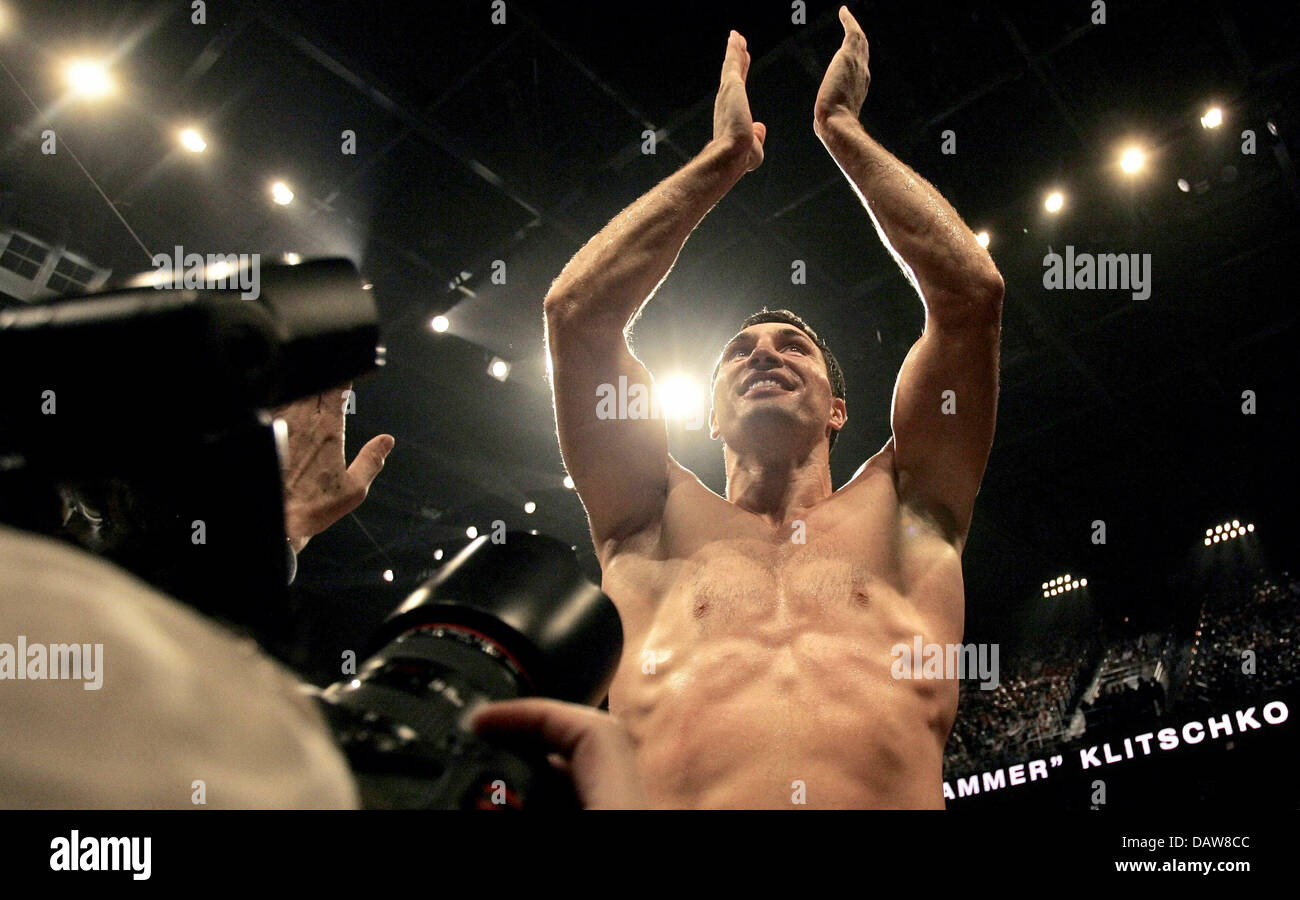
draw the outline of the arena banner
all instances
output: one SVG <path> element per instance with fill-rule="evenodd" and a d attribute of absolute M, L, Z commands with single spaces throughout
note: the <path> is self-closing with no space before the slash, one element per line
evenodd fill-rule
<path fill-rule="evenodd" d="M 1283 700 L 1271 700 L 1262 706 L 1252 705 L 1201 720 L 1190 720 L 1177 727 L 1169 726 L 1052 755 L 944 781 L 943 790 L 947 801 L 1014 788 L 1037 781 L 1049 779 L 1053 770 L 1084 772 L 1122 763 L 1128 760 L 1177 750 L 1182 747 L 1249 733 L 1285 723 L 1289 717 L 1289 708 Z"/>

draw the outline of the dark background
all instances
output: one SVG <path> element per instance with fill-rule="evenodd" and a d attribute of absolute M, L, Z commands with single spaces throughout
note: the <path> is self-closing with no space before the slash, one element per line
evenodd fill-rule
<path fill-rule="evenodd" d="M 764 306 L 793 308 L 824 335 L 846 371 L 850 419 L 831 460 L 837 486 L 889 438 L 888 403 L 899 364 L 922 328 L 923 308 L 877 239 L 869 218 L 810 128 L 817 84 L 842 35 L 833 3 L 809 2 L 806 25 L 791 25 L 789 3 L 508 3 L 506 25 L 491 24 L 491 3 L 278 2 L 209 4 L 207 25 L 191 25 L 188 2 L 9 2 L 10 30 L 0 38 L 0 222 L 67 245 L 121 279 L 151 266 L 144 250 L 349 256 L 375 286 L 389 364 L 358 384 L 349 451 L 382 430 L 398 444 L 362 509 L 313 541 L 300 560 L 298 599 L 318 614 L 303 622 L 304 670 L 323 679 L 391 607 L 465 542 L 466 526 L 538 529 L 576 545 L 592 578 L 599 577 L 577 494 L 564 488 L 543 361 L 541 300 L 570 256 L 609 219 L 704 147 L 728 29 L 744 33 L 754 58 L 748 87 L 755 118 L 768 124 L 766 159 L 705 219 L 635 330 L 635 349 L 658 376 L 678 370 L 706 383 L 715 355 L 745 315 Z M 1248 565 L 1295 572 L 1294 467 L 1296 296 L 1292 266 L 1300 255 L 1300 186 L 1293 159 L 1300 127 L 1300 6 L 1294 3 L 1108 3 L 1106 25 L 1091 25 L 1089 3 L 920 2 L 849 4 L 870 39 L 872 82 L 862 118 L 869 132 L 936 186 L 975 230 L 987 229 L 1006 288 L 998 433 L 965 553 L 968 641 L 999 641 L 1007 654 L 1069 627 L 1119 633 L 1194 626 L 1207 571 Z M 1152 296 L 1134 301 L 1127 291 L 1045 291 L 1044 253 L 1071 244 L 1080 252 L 1151 253 Z M 56 61 L 77 50 L 116 53 L 117 97 L 92 105 L 61 102 Z M 725 489 L 720 444 L 673 424 L 670 450 L 716 492 Z M 140 239 L 138 244 L 69 155 L 41 156 L 31 135 L 52 125 Z M 1148 147 L 1148 172 L 1130 180 L 1117 172 L 1117 149 L 1130 138 Z M 1251 537 L 1205 548 L 1204 529 L 1234 517 L 1257 525 Z M 1087 589 L 1044 600 L 1039 584 L 1065 572 L 1090 580 Z M 178 151 L 173 131 L 194 122 L 210 144 L 197 158 Z M 292 207 L 271 205 L 265 186 L 280 177 L 296 190 Z M 1048 217 L 1041 203 L 1050 186 L 1067 192 L 1064 212 Z M 1212 101 L 1224 108 L 1224 126 L 1206 131 L 1197 120 Z M 493 355 L 513 365 L 504 384 L 485 374 Z M 357 132 L 357 155 L 339 153 L 342 130 Z M 806 261 L 807 285 L 790 284 L 791 261 Z M 493 260 L 506 262 L 507 284 L 490 283 Z M 657 131 L 657 153 L 640 152 L 645 129 Z M 1256 392 L 1257 414 L 1242 415 L 1244 390 Z M 437 312 L 452 320 L 442 336 L 427 326 Z M 956 154 L 939 152 L 946 129 L 956 133 Z M 1242 131 L 1254 131 L 1256 153 L 1242 153 Z M 1106 522 L 1106 544 L 1090 541 L 1097 519 Z"/>

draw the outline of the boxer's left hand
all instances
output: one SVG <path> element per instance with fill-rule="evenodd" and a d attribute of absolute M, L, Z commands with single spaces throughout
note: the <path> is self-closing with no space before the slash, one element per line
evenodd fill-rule
<path fill-rule="evenodd" d="M 395 443 L 392 435 L 382 434 L 367 442 L 349 467 L 346 463 L 344 452 L 345 424 L 344 403 L 349 384 L 320 394 L 309 396 L 272 412 L 274 416 L 284 420 L 288 427 L 288 455 L 283 472 L 285 528 L 295 553 L 300 552 L 310 538 L 322 532 L 362 503 Z"/>
<path fill-rule="evenodd" d="M 842 6 L 839 11 L 839 17 L 844 29 L 844 39 L 828 67 L 816 99 L 814 114 L 814 128 L 816 132 L 830 120 L 839 116 L 847 116 L 856 121 L 860 115 L 870 82 L 868 42 L 864 33 L 847 8 Z"/>

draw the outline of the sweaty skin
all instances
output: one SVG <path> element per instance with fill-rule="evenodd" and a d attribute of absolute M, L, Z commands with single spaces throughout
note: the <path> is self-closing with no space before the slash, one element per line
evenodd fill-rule
<path fill-rule="evenodd" d="M 610 692 L 610 712 L 624 722 L 639 745 L 638 761 L 651 803 L 667 808 L 791 808 L 802 783 L 807 806 L 817 808 L 942 808 L 942 751 L 957 710 L 956 680 L 897 680 L 891 676 L 891 647 L 921 634 L 924 643 L 959 643 L 964 622 L 959 554 L 926 519 L 899 502 L 891 448 L 870 460 L 852 482 L 796 516 L 805 524 L 806 544 L 793 543 L 791 521 L 775 526 L 717 496 L 673 461 L 663 523 L 607 550 L 603 585 L 622 615 L 627 649 Z"/>
<path fill-rule="evenodd" d="M 653 389 L 652 376 L 626 345 L 626 331 L 672 267 L 690 232 L 743 175 L 762 164 L 766 127 L 751 118 L 745 85 L 750 59 L 743 37 L 731 32 L 714 112 L 714 138 L 697 157 L 626 209 L 576 254 L 547 292 L 545 314 L 560 449 L 587 513 L 605 589 L 622 616 L 626 648 L 610 690 L 610 711 L 634 738 L 637 768 L 649 805 L 659 808 L 942 808 L 942 751 L 956 713 L 958 689 L 954 679 L 896 679 L 891 672 L 896 645 L 961 643 L 964 611 L 961 555 L 994 432 L 1003 281 L 984 248 L 938 191 L 869 137 L 858 118 L 869 81 L 866 37 L 846 9 L 839 11 L 846 37 L 827 70 L 815 107 L 813 128 L 866 207 L 877 233 L 925 304 L 927 324 L 901 367 L 891 407 L 892 439 L 837 491 L 830 480 L 829 437 L 848 420 L 845 400 L 833 396 L 824 356 L 808 335 L 784 322 L 760 323 L 741 330 L 724 348 L 713 388 L 710 434 L 722 441 L 727 474 L 725 498 L 711 491 L 669 455 L 663 420 L 601 418 L 596 397 L 620 379 Z"/>

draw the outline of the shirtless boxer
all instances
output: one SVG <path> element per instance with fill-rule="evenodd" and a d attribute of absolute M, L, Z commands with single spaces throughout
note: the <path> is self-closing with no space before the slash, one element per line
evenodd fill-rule
<path fill-rule="evenodd" d="M 606 590 L 622 615 L 626 651 L 610 690 L 610 710 L 630 731 L 648 803 L 658 808 L 942 807 L 942 757 L 959 698 L 957 680 L 892 678 L 894 645 L 960 643 L 964 627 L 961 554 L 994 434 L 1002 280 L 987 252 L 938 192 L 869 137 L 858 119 L 869 82 L 867 39 L 847 9 L 839 11 L 845 35 L 815 98 L 814 130 L 864 201 L 878 232 L 925 303 L 926 325 L 899 372 L 892 405 L 892 439 L 838 490 L 831 488 L 830 441 L 847 419 L 845 402 L 834 390 L 826 356 L 807 328 L 776 320 L 745 327 L 723 350 L 712 392 L 711 433 L 722 440 L 727 477 L 724 500 L 668 455 L 665 422 L 652 418 L 613 420 L 596 416 L 600 384 L 653 384 L 624 335 L 671 267 L 690 232 L 739 179 L 762 162 L 766 128 L 752 119 L 744 85 L 750 61 L 743 36 L 730 34 L 714 114 L 714 136 L 698 156 L 619 215 L 571 260 L 549 290 L 544 306 L 561 452 L 585 507 Z"/>

